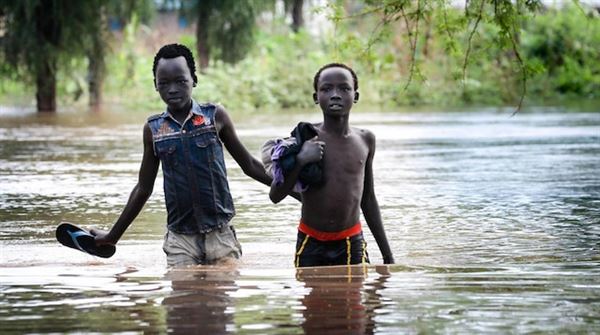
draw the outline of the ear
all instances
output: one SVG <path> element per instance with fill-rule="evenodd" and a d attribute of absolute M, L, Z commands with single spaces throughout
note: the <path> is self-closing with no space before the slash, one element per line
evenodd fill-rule
<path fill-rule="evenodd" d="M 195 87 L 196 87 L 197 83 L 194 82 L 192 86 Z"/>
<path fill-rule="evenodd" d="M 355 92 L 354 97 L 354 103 L 358 102 L 359 98 L 359 92 Z"/>
<path fill-rule="evenodd" d="M 313 93 L 313 100 L 315 104 L 319 104 L 317 93 L 315 93 L 317 92 Z"/>

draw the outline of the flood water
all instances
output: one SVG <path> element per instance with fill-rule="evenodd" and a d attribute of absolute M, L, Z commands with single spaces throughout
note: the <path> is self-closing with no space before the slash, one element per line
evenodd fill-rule
<path fill-rule="evenodd" d="M 54 238 L 55 227 L 64 220 L 88 227 L 109 227 L 118 216 L 136 182 L 140 159 L 142 126 L 149 112 L 118 110 L 96 114 L 81 111 L 61 112 L 54 116 L 38 115 L 31 111 L 0 106 L 0 334 L 95 332 L 107 333 L 288 334 L 511 333 L 600 333 L 600 114 L 554 108 L 530 108 L 510 118 L 511 110 L 482 109 L 459 112 L 438 111 L 355 112 L 350 123 L 373 130 L 378 142 L 374 165 L 375 189 L 397 265 L 381 266 L 381 255 L 367 228 L 366 235 L 372 265 L 295 270 L 292 264 L 300 206 L 293 198 L 275 206 L 268 201 L 268 188 L 246 177 L 231 158 L 226 156 L 230 185 L 238 214 L 233 221 L 243 247 L 244 257 L 238 266 L 206 267 L 168 271 L 161 247 L 166 217 L 160 173 L 153 194 L 144 210 L 117 246 L 117 253 L 110 259 L 96 258 L 59 245 Z M 272 113 L 233 117 L 242 141 L 256 157 L 264 140 L 286 135 L 297 121 L 320 121 L 318 111 L 283 115 Z"/>

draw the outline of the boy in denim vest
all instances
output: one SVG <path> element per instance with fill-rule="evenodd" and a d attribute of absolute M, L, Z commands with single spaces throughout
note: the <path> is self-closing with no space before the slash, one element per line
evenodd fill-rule
<path fill-rule="evenodd" d="M 374 191 L 372 162 L 375 150 L 375 136 L 370 131 L 349 126 L 350 110 L 359 97 L 357 76 L 351 68 L 343 64 L 331 63 L 319 69 L 314 78 L 314 89 L 313 100 L 322 110 L 323 122 L 312 125 L 313 131 L 309 133 L 312 138 L 304 138 L 301 148 L 295 156 L 295 163 L 291 169 L 285 173 L 282 181 L 275 178 L 271 187 L 270 198 L 275 204 L 285 198 L 300 179 L 302 170 L 313 163 L 320 163 L 322 179 L 314 184 L 309 183 L 302 193 L 301 221 L 299 222 L 295 263 L 296 267 L 334 265 L 364 264 L 369 262 L 359 217 L 361 210 L 382 254 L 384 263 L 391 264 L 394 260 L 383 226 L 379 208 Z M 272 155 L 275 159 L 281 149 L 276 147 Z M 273 165 L 278 164 L 274 158 Z"/>
<path fill-rule="evenodd" d="M 155 56 L 153 70 L 156 90 L 167 106 L 165 112 L 150 117 L 144 126 L 143 133 L 144 151 L 138 180 L 120 216 L 109 232 L 92 229 L 97 245 L 115 244 L 142 209 L 152 192 L 159 165 L 162 165 L 167 213 L 167 232 L 163 246 L 169 267 L 176 267 L 200 264 L 213 264 L 221 260 L 241 257 L 241 247 L 229 222 L 235 213 L 227 179 L 223 151 L 223 145 L 247 175 L 267 185 L 271 184 L 271 178 L 265 172 L 263 165 L 250 155 L 239 139 L 229 116 L 223 106 L 211 104 L 199 104 L 191 98 L 192 89 L 197 83 L 194 60 L 191 51 L 183 45 L 171 44 L 162 47 Z"/>

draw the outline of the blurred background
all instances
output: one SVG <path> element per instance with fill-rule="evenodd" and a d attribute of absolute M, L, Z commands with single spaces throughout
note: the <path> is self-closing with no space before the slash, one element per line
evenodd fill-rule
<path fill-rule="evenodd" d="M 153 87 L 151 67 L 154 54 L 165 43 L 183 43 L 194 51 L 200 73 L 200 82 L 194 93 L 196 100 L 221 102 L 234 113 L 250 113 L 257 110 L 284 110 L 311 106 L 312 77 L 320 66 L 333 61 L 348 63 L 357 71 L 361 85 L 362 106 L 377 108 L 408 106 L 454 106 L 477 105 L 495 106 L 558 105 L 598 99 L 600 94 L 600 0 L 529 0 L 507 1 L 485 0 L 389 0 L 385 1 L 365 0 L 222 0 L 96 0 L 92 1 L 40 0 L 11 1 L 1 0 L 0 5 L 0 109 L 9 106 L 32 107 L 42 111 L 52 111 L 62 108 L 100 108 L 116 104 L 161 109 L 162 105 Z"/>

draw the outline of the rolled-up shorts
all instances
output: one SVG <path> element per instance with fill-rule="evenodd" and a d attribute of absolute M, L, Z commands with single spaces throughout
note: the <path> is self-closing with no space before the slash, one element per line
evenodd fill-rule
<path fill-rule="evenodd" d="M 242 254 L 241 246 L 236 236 L 233 226 L 228 225 L 207 233 L 191 234 L 180 234 L 168 230 L 164 237 L 163 250 L 167 257 L 167 263 L 168 267 L 183 267 L 193 265 L 207 265 L 214 264 L 227 258 L 239 259 Z"/>

